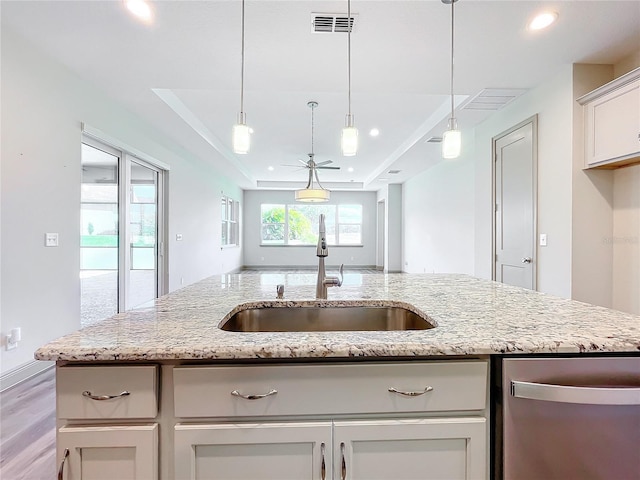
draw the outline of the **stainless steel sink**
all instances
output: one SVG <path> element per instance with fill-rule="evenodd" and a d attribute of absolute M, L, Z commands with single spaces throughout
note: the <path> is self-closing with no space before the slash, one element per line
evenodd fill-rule
<path fill-rule="evenodd" d="M 244 309 L 234 314 L 219 327 L 225 331 L 244 332 L 303 332 L 326 331 L 383 331 L 406 330 L 423 330 L 435 327 L 430 321 L 405 308 L 394 306 L 300 306 L 296 307 L 264 307 Z"/>

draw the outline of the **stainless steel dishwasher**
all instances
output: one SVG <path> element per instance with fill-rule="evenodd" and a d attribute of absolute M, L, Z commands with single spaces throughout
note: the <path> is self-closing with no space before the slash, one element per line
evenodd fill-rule
<path fill-rule="evenodd" d="M 640 357 L 575 357 L 571 358 L 502 358 L 502 401 L 495 433 L 502 464 L 496 468 L 497 478 L 508 480 L 640 480 Z"/>

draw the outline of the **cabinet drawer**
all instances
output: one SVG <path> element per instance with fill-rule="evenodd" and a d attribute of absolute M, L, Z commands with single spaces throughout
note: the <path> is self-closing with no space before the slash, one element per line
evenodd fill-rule
<path fill-rule="evenodd" d="M 390 413 L 483 410 L 486 402 L 487 366 L 486 361 L 461 361 L 457 362 L 413 362 L 386 364 L 275 365 L 264 366 L 174 367 L 174 405 L 176 417 L 218 417 Z M 234 391 L 241 395 L 270 395 L 255 399 L 248 399 L 232 395 Z M 390 387 L 401 392 L 412 392 L 417 394 L 410 396 L 388 391 Z"/>
<path fill-rule="evenodd" d="M 65 419 L 96 419 L 135 418 L 154 418 L 157 414 L 157 396 L 158 374 L 156 366 L 128 366 L 88 367 L 64 366 L 58 367 L 56 380 L 58 417 Z M 101 400 L 90 398 L 88 394 L 96 397 L 113 396 L 114 398 Z M 129 395 L 119 395 L 124 392 L 129 392 Z"/>

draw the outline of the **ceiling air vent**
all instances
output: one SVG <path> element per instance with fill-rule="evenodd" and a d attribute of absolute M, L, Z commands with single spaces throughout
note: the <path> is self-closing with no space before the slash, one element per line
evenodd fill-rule
<path fill-rule="evenodd" d="M 424 143 L 441 143 L 442 141 L 442 137 L 437 137 L 433 136 L 424 141 L 426 142 Z"/>
<path fill-rule="evenodd" d="M 490 88 L 483 90 L 465 104 L 462 108 L 464 110 L 474 110 L 495 111 L 499 110 L 512 101 L 527 91 L 524 89 L 496 89 Z"/>
<path fill-rule="evenodd" d="M 345 13 L 340 14 L 320 13 L 311 13 L 311 24 L 312 32 L 317 33 L 347 33 L 349 26 L 349 16 Z M 355 31 L 355 22 L 356 14 L 351 14 L 351 30 L 353 34 Z"/>
<path fill-rule="evenodd" d="M 390 170 L 389 169 L 388 174 L 397 174 L 401 172 L 401 170 Z"/>

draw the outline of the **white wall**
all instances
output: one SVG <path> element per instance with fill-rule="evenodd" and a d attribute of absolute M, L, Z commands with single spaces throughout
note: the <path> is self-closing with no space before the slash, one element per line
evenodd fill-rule
<path fill-rule="evenodd" d="M 640 164 L 635 166 L 619 169 L 612 172 L 614 179 L 613 219 L 613 233 L 611 237 L 611 244 L 613 251 L 613 276 L 612 287 L 613 293 L 612 304 L 613 308 L 631 313 L 640 314 Z"/>
<path fill-rule="evenodd" d="M 404 255 L 403 248 L 403 226 L 405 223 L 403 219 L 403 184 L 388 184 L 377 192 L 376 197 L 378 203 L 382 202 L 384 206 L 384 228 L 382 233 L 384 240 L 383 242 L 384 246 L 382 254 L 383 259 L 383 263 L 382 267 L 385 272 L 399 272 L 403 271 L 403 259 Z"/>
<path fill-rule="evenodd" d="M 572 151 L 572 69 L 569 65 L 562 68 L 554 77 L 517 99 L 476 127 L 475 134 L 476 149 L 475 208 L 475 270 L 478 277 L 491 278 L 492 261 L 491 228 L 493 211 L 492 198 L 492 163 L 491 140 L 502 132 L 538 113 L 538 232 L 548 234 L 548 247 L 537 247 L 537 286 L 539 291 L 569 298 L 571 294 L 571 213 Z"/>
<path fill-rule="evenodd" d="M 245 190 L 244 195 L 244 232 L 243 241 L 244 265 L 252 267 L 280 267 L 317 266 L 318 260 L 316 256 L 315 246 L 261 246 L 261 204 L 295 204 L 294 191 L 267 191 Z M 363 246 L 337 246 L 329 248 L 329 255 L 326 260 L 327 265 L 336 266 L 344 263 L 346 268 L 351 266 L 368 267 L 376 266 L 376 192 L 362 192 L 332 191 L 330 200 L 327 204 L 363 204 L 363 230 L 362 234 Z"/>
<path fill-rule="evenodd" d="M 196 158 L 66 69 L 33 48 L 3 25 L 2 29 L 1 182 L 1 331 L 3 340 L 10 328 L 22 328 L 22 341 L 16 350 L 1 352 L 1 372 L 5 373 L 33 360 L 33 353 L 41 344 L 80 328 L 79 238 L 81 163 L 81 121 L 170 165 L 168 219 L 169 289 L 173 290 L 196 280 L 240 266 L 242 252 L 239 248 L 220 251 L 220 194 L 222 190 L 241 201 L 241 190 L 201 160 Z M 59 232 L 60 247 L 44 248 L 44 232 Z M 183 242 L 175 242 L 175 233 L 183 233 Z"/>
<path fill-rule="evenodd" d="M 613 172 L 592 169 L 584 171 L 584 132 L 583 107 L 575 100 L 573 106 L 573 121 L 572 216 L 572 233 L 571 256 L 572 275 L 571 298 L 607 307 L 612 307 L 612 243 L 606 240 L 611 238 L 613 230 Z M 573 98 L 576 99 L 611 80 L 613 76 L 613 65 L 581 65 L 573 65 Z"/>
<path fill-rule="evenodd" d="M 463 135 L 462 155 L 457 160 L 442 160 L 434 166 L 411 179 L 403 185 L 404 237 L 403 243 L 404 255 L 404 271 L 411 273 L 459 273 L 474 274 L 474 150 L 474 142 L 473 135 Z"/>

